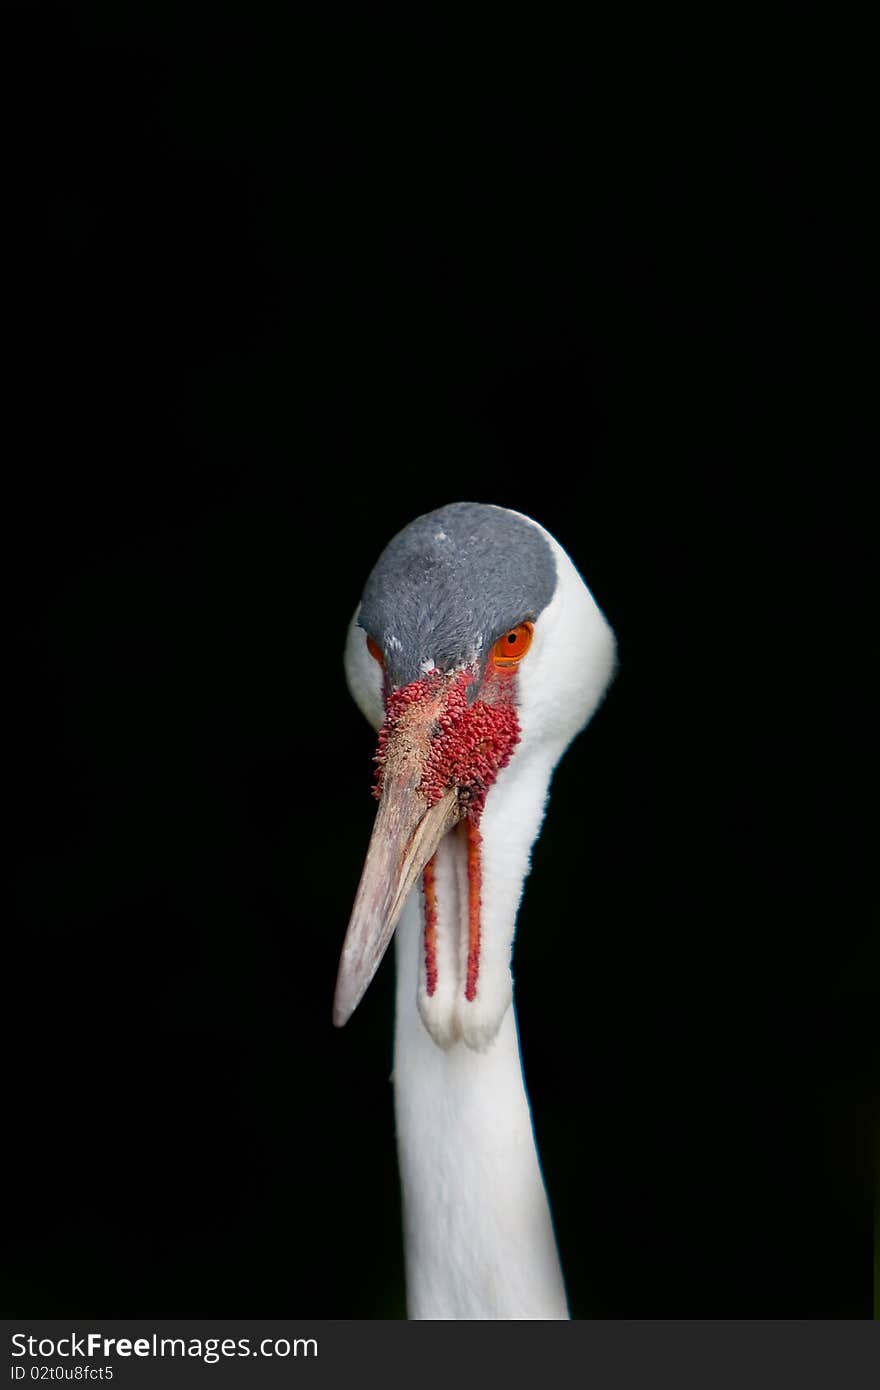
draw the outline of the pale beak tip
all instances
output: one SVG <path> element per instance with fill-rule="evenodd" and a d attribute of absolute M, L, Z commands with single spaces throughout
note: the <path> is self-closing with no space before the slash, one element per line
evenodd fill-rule
<path fill-rule="evenodd" d="M 342 969 L 337 980 L 333 1003 L 332 1016 L 333 1025 L 338 1028 L 344 1027 L 351 1017 L 357 1007 L 363 992 L 355 993 L 351 987 L 351 980 L 345 977 L 346 973 Z"/>
<path fill-rule="evenodd" d="M 334 1002 L 332 1014 L 332 1019 L 333 1025 L 337 1028 L 343 1028 L 351 1016 L 352 1010 L 344 1007 Z"/>

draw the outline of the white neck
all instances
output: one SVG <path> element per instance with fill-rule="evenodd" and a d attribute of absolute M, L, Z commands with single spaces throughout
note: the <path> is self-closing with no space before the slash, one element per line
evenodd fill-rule
<path fill-rule="evenodd" d="M 420 1319 L 565 1319 L 568 1311 L 549 1207 L 538 1159 L 522 1072 L 514 1007 L 509 1007 L 493 1043 L 482 1053 L 460 1041 L 445 1050 L 433 1041 L 419 1014 L 416 989 L 423 924 L 419 889 L 412 892 L 397 930 L 397 980 L 394 1079 L 398 1148 L 402 1193 L 409 1318 Z"/>

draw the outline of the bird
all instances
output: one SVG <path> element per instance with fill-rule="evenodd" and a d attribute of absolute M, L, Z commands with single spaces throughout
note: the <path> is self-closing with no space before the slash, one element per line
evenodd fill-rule
<path fill-rule="evenodd" d="M 347 630 L 343 661 L 349 692 L 378 735 L 373 793 L 379 804 L 339 961 L 332 1022 L 343 1027 L 362 999 L 393 936 L 396 943 L 395 1029 L 392 1080 L 402 1206 L 407 1316 L 411 1319 L 564 1319 L 571 1316 L 522 1068 L 513 989 L 512 960 L 516 920 L 533 844 L 541 829 L 553 770 L 566 749 L 598 709 L 617 667 L 615 634 L 567 552 L 538 522 L 520 512 L 486 503 L 455 502 L 416 517 L 390 540 L 372 568 Z"/>

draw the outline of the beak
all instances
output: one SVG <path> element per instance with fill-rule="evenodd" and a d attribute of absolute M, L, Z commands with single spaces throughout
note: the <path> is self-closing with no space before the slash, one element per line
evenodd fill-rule
<path fill-rule="evenodd" d="M 348 1021 L 367 989 L 390 942 L 408 894 L 446 833 L 463 817 L 456 787 L 448 789 L 431 805 L 421 790 L 436 708 L 432 700 L 411 708 L 410 717 L 391 735 L 385 748 L 382 794 L 339 965 L 332 1020 L 339 1028 Z"/>

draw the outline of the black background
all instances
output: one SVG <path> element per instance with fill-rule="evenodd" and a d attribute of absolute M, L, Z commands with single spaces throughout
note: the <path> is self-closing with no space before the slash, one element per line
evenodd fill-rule
<path fill-rule="evenodd" d="M 621 671 L 603 709 L 560 767 L 521 913 L 515 964 L 526 1073 L 576 1317 L 869 1317 L 874 957 L 862 893 L 863 655 L 874 641 L 862 605 L 867 570 L 866 302 L 868 169 L 857 35 L 760 30 L 592 16 L 475 18 L 440 11 L 87 3 L 7 9 L 2 57 L 7 139 L 7 336 L 19 371 L 6 375 L 12 666 L 9 797 L 18 866 L 18 918 L 5 935 L 7 1246 L 3 1267 L 5 1312 L 33 1316 L 403 1316 L 403 1282 L 389 1074 L 392 1014 L 390 961 L 344 1032 L 329 1025 L 336 961 L 371 824 L 371 735 L 345 693 L 340 654 L 348 619 L 379 548 L 409 518 L 452 499 L 492 501 L 531 513 L 566 546 L 619 634 Z"/>

